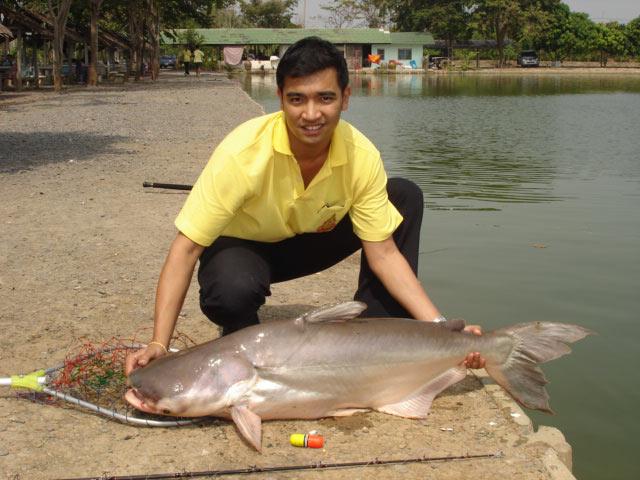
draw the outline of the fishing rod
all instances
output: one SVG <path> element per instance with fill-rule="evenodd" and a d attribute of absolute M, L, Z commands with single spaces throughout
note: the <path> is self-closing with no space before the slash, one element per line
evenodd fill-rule
<path fill-rule="evenodd" d="M 148 188 L 153 188 L 170 189 L 177 190 L 190 191 L 193 187 L 192 185 L 178 184 L 159 183 L 144 181 L 143 183 L 143 187 Z"/>
<path fill-rule="evenodd" d="M 382 460 L 378 459 L 367 461 L 329 463 L 319 462 L 314 464 L 283 466 L 266 467 L 252 466 L 242 469 L 217 470 L 196 472 L 182 472 L 136 475 L 110 476 L 89 477 L 62 479 L 59 480 L 133 480 L 179 478 L 187 478 L 213 476 L 228 475 L 234 475 L 275 472 L 328 469 L 400 464 L 416 463 L 439 462 L 461 460 L 478 459 L 499 458 L 503 455 L 502 451 L 490 454 L 465 455 L 455 456 L 431 457 L 426 456 L 415 458 Z"/>

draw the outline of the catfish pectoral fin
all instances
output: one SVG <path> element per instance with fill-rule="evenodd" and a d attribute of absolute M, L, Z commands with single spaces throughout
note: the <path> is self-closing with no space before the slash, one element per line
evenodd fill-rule
<path fill-rule="evenodd" d="M 231 409 L 231 416 L 238 429 L 242 435 L 257 451 L 261 453 L 261 417 L 249 410 L 249 408 L 245 406 L 233 406 Z"/>
<path fill-rule="evenodd" d="M 462 380 L 466 377 L 466 367 L 462 365 L 458 365 L 447 370 L 426 384 L 416 393 L 398 403 L 394 404 L 386 405 L 376 408 L 378 411 L 407 418 L 426 418 L 431 405 L 436 396 L 450 386 Z"/>

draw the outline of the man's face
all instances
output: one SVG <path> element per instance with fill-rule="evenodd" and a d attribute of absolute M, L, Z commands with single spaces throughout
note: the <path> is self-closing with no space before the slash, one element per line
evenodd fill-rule
<path fill-rule="evenodd" d="M 281 109 L 284 113 L 289 135 L 290 144 L 294 153 L 302 151 L 309 154 L 320 153 L 330 144 L 333 133 L 340 119 L 341 112 L 347 109 L 350 92 L 349 86 L 342 92 L 338 83 L 337 72 L 334 68 L 328 68 L 308 76 L 295 78 L 286 75 L 283 91 L 278 90 L 278 94 L 281 100 Z"/>

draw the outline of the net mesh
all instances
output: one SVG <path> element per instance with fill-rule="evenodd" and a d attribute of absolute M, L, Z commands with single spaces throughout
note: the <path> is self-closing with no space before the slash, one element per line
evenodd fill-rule
<path fill-rule="evenodd" d="M 121 414 L 143 418 L 169 420 L 170 417 L 152 415 L 135 410 L 123 397 L 127 390 L 125 368 L 125 359 L 129 353 L 145 346 L 135 339 L 146 329 L 137 332 L 133 339 L 112 338 L 106 341 L 96 341 L 85 338 L 79 339 L 81 343 L 69 351 L 60 364 L 46 371 L 47 377 L 47 388 L 113 411 Z M 19 391 L 16 395 L 36 402 L 74 407 L 61 399 L 41 392 Z M 194 341 L 185 334 L 178 333 L 172 338 L 171 346 L 180 350 L 195 345 Z"/>

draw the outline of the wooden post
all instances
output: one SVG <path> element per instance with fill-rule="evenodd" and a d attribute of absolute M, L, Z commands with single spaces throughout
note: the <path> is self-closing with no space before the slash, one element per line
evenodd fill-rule
<path fill-rule="evenodd" d="M 75 83 L 75 77 L 73 74 L 73 60 L 75 48 L 75 43 L 68 39 L 67 46 L 67 59 L 69 67 L 68 70 L 68 79 L 69 84 Z"/>
<path fill-rule="evenodd" d="M 39 71 L 37 51 L 39 46 L 39 41 L 35 38 L 33 38 L 32 43 L 32 61 L 34 76 L 34 85 L 37 90 L 40 86 L 39 77 Z"/>
<path fill-rule="evenodd" d="M 19 28 L 17 33 L 16 44 L 16 65 L 17 69 L 16 74 L 16 86 L 15 84 L 16 91 L 22 91 L 22 70 L 24 62 L 23 56 L 24 52 L 23 45 L 23 41 L 22 28 Z"/>

